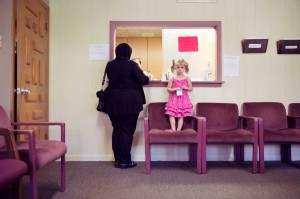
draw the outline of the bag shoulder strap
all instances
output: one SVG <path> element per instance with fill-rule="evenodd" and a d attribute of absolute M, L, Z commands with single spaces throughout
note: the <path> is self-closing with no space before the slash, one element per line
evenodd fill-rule
<path fill-rule="evenodd" d="M 102 80 L 102 89 L 103 89 L 106 77 L 106 67 L 105 69 Z"/>

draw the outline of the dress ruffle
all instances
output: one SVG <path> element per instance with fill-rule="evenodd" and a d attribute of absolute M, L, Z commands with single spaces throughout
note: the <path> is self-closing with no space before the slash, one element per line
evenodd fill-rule
<path fill-rule="evenodd" d="M 191 111 L 193 107 L 191 104 L 190 106 L 183 108 L 178 108 L 171 105 L 166 105 L 165 110 L 166 110 L 166 114 L 169 115 L 180 118 L 181 117 L 192 116 L 192 111 Z"/>

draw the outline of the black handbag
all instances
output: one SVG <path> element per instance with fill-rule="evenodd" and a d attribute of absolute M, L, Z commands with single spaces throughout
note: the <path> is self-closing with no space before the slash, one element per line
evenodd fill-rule
<path fill-rule="evenodd" d="M 105 93 L 104 86 L 106 75 L 106 69 L 105 69 L 102 81 L 102 85 L 101 90 L 100 90 L 96 92 L 96 96 L 98 97 L 99 101 L 97 107 L 96 106 L 97 111 L 102 112 L 106 113 L 104 112 L 106 112 L 105 105 Z"/>

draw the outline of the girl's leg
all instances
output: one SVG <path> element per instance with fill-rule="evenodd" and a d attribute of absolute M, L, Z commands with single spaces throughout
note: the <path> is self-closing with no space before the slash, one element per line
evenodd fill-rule
<path fill-rule="evenodd" d="M 170 126 L 171 124 L 171 130 L 174 131 L 176 130 L 175 119 L 173 116 L 169 116 Z"/>
<path fill-rule="evenodd" d="M 182 129 L 183 123 L 183 119 L 185 118 L 181 117 L 183 118 L 178 118 L 178 124 L 177 131 L 180 131 Z"/>

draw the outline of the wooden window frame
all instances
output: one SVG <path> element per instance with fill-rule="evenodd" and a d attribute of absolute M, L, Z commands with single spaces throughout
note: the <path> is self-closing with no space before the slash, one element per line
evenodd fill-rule
<path fill-rule="evenodd" d="M 110 36 L 109 41 L 110 47 L 109 54 L 110 60 L 114 59 L 114 52 L 115 42 L 116 30 L 120 28 L 159 28 L 163 29 L 170 28 L 178 28 L 176 29 L 185 28 L 214 28 L 216 31 L 217 46 L 216 59 L 216 79 L 212 81 L 192 81 L 194 87 L 221 87 L 224 82 L 222 79 L 222 48 L 221 25 L 221 21 L 110 21 Z M 151 80 L 147 87 L 166 87 L 168 82 L 159 80 Z"/>

